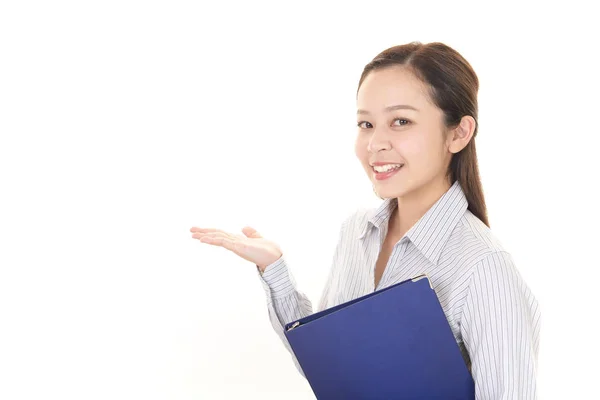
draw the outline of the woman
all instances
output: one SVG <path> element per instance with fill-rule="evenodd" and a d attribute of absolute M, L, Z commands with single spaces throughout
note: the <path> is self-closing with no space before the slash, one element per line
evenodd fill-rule
<path fill-rule="evenodd" d="M 388 48 L 378 55 L 364 68 L 357 90 L 357 134 L 355 152 L 382 203 L 377 209 L 359 209 L 342 222 L 333 261 L 317 312 L 424 273 L 429 276 L 462 353 L 475 381 L 476 399 L 536 399 L 536 376 L 540 321 L 540 311 L 536 300 L 514 265 L 513 259 L 490 230 L 478 168 L 474 138 L 477 132 L 477 104 L 478 78 L 469 63 L 453 49 L 441 43 L 414 43 Z M 224 247 L 256 265 L 267 296 L 271 323 L 292 356 L 298 370 L 302 371 L 283 333 L 284 324 L 313 313 L 311 301 L 298 289 L 280 248 L 249 227 L 242 229 L 243 235 L 235 235 L 218 230 L 193 227 L 192 237 L 209 244 Z"/>

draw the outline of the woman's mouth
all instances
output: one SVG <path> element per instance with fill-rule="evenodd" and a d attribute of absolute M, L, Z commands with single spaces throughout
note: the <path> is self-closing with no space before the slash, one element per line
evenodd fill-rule
<path fill-rule="evenodd" d="M 384 180 L 389 178 L 394 175 L 399 171 L 401 170 L 404 165 L 405 164 L 401 164 L 399 165 L 387 170 L 378 172 L 373 167 L 374 176 L 376 180 Z"/>

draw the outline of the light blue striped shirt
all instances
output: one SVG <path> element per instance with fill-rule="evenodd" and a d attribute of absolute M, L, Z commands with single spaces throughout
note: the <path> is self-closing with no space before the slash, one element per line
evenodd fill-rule
<path fill-rule="evenodd" d="M 377 288 L 374 287 L 375 264 L 387 233 L 390 216 L 397 205 L 396 198 L 385 199 L 378 208 L 360 208 L 343 221 L 329 274 L 316 312 L 332 307 L 423 273 L 427 274 L 439 299 L 459 347 L 475 381 L 476 399 L 536 399 L 537 358 L 539 345 L 540 311 L 537 301 L 515 266 L 513 259 L 486 225 L 467 209 L 468 202 L 457 180 L 450 188 L 395 245 Z M 283 333 L 285 323 L 313 314 L 311 301 L 299 290 L 283 255 L 258 274 L 266 294 L 269 316 L 272 326 L 290 353 L 298 370 L 304 374 Z"/>

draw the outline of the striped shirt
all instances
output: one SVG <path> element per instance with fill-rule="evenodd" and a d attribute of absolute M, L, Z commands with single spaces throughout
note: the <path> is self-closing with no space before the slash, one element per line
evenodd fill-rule
<path fill-rule="evenodd" d="M 430 279 L 466 363 L 474 379 L 476 399 L 536 399 L 536 378 L 540 323 L 540 311 L 537 301 L 518 271 L 512 258 L 487 226 L 467 209 L 468 203 L 460 184 L 456 181 L 449 189 L 411 228 L 394 246 L 377 288 L 374 285 L 375 264 L 387 233 L 390 216 L 398 204 L 395 198 L 385 199 L 378 208 L 359 208 L 342 222 L 331 268 L 316 312 L 332 307 L 421 274 L 426 273 Z M 267 296 L 268 311 L 271 324 L 291 355 L 299 373 L 304 374 L 283 332 L 285 323 L 313 314 L 311 301 L 298 288 L 284 256 L 257 273 Z"/>

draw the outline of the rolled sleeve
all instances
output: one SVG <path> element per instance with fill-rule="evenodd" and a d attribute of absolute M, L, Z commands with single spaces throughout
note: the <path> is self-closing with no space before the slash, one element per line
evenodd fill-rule
<path fill-rule="evenodd" d="M 264 289 L 269 292 L 271 298 L 276 299 L 288 296 L 296 290 L 294 278 L 290 274 L 285 258 L 282 255 L 279 259 L 266 267 L 263 273 L 258 272 L 263 284 Z"/>
<path fill-rule="evenodd" d="M 287 263 L 282 255 L 282 257 L 266 267 L 262 274 L 257 265 L 257 273 L 259 276 L 267 297 L 268 316 L 272 326 L 291 356 L 296 367 L 302 376 L 305 376 L 303 371 L 284 333 L 284 327 L 286 323 L 299 319 L 308 315 L 312 314 L 312 303 L 305 294 L 297 290 L 295 281 L 288 269 Z"/>

